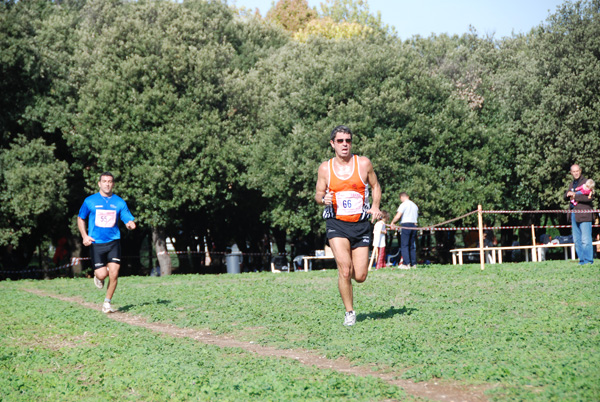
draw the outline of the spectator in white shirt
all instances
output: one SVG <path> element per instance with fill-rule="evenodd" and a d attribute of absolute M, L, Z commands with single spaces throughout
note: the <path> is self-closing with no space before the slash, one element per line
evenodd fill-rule
<path fill-rule="evenodd" d="M 401 192 L 399 196 L 401 203 L 394 218 L 392 219 L 391 226 L 396 229 L 395 223 L 400 221 L 401 233 L 401 247 L 402 263 L 399 268 L 404 269 L 416 268 L 417 261 L 416 258 L 416 244 L 417 232 L 418 206 L 410 200 L 408 194 L 405 192 Z"/>

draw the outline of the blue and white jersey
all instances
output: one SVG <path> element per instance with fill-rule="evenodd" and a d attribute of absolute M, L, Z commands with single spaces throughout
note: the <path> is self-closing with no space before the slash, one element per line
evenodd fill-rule
<path fill-rule="evenodd" d="M 104 197 L 99 192 L 86 198 L 81 207 L 78 216 L 85 221 L 89 216 L 88 227 L 88 235 L 94 239 L 96 244 L 107 243 L 111 241 L 120 239 L 120 231 L 117 224 L 117 218 L 120 218 L 125 224 L 135 219 L 129 210 L 125 201 L 120 197 L 114 194 L 109 197 Z"/>

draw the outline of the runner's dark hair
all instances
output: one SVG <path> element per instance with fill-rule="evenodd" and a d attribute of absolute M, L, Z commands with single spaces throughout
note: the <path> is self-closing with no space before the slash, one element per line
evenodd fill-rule
<path fill-rule="evenodd" d="M 99 180 L 100 182 L 102 178 L 102 177 L 107 176 L 111 177 L 113 180 L 114 182 L 114 178 L 113 174 L 107 171 L 102 173 L 101 174 Z"/>
<path fill-rule="evenodd" d="M 331 132 L 330 139 L 331 141 L 335 140 L 337 133 L 345 133 L 350 134 L 351 137 L 351 139 L 353 134 L 349 127 L 342 125 L 338 125 L 340 126 L 336 126 Z"/>

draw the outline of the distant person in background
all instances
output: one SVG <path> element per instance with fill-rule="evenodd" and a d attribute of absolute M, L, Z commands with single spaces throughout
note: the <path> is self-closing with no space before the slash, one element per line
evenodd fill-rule
<path fill-rule="evenodd" d="M 111 313 L 116 311 L 111 307 L 111 301 L 117 286 L 121 257 L 120 232 L 118 225 L 118 219 L 122 220 L 128 230 L 132 230 L 136 228 L 133 216 L 124 200 L 113 193 L 114 177 L 110 172 L 103 172 L 98 183 L 100 191 L 86 198 L 81 206 L 77 220 L 80 233 L 85 246 L 90 246 L 90 253 L 94 274 L 94 283 L 97 288 L 103 289 L 105 277 L 109 276 L 109 283 L 102 309 L 103 313 Z M 86 220 L 89 216 L 88 228 L 86 230 Z"/>
<path fill-rule="evenodd" d="M 463 232 L 463 239 L 464 247 L 468 248 L 475 247 L 478 243 L 479 239 L 479 235 L 478 230 L 468 230 L 470 231 Z"/>
<path fill-rule="evenodd" d="M 487 247 L 494 247 L 498 245 L 498 243 L 497 239 L 493 230 L 486 225 L 485 224 L 483 229 L 484 241 L 484 246 Z"/>
<path fill-rule="evenodd" d="M 488 248 L 495 247 L 497 244 L 497 240 L 494 235 L 493 230 L 489 229 L 485 229 L 487 230 L 483 230 L 483 247 Z M 485 253 L 485 257 L 486 263 L 493 263 L 492 255 L 492 251 L 486 249 Z M 478 238 L 476 245 L 476 247 L 480 247 L 480 243 Z"/>
<path fill-rule="evenodd" d="M 538 245 L 539 244 L 541 245 L 550 244 L 552 240 L 552 236 L 549 235 L 545 233 L 540 236 Z M 548 251 L 548 247 L 543 247 L 539 249 L 540 261 L 544 261 L 547 259 L 546 256 Z"/>
<path fill-rule="evenodd" d="M 301 236 L 294 245 L 294 253 L 295 257 L 293 259 L 293 263 L 295 271 L 296 270 L 302 269 L 303 261 L 303 257 L 304 257 L 310 254 L 310 248 L 304 237 Z M 312 268 L 312 260 L 310 263 Z"/>
<path fill-rule="evenodd" d="M 58 266 L 65 263 L 68 259 L 69 253 L 67 247 L 67 239 L 64 237 L 62 237 L 58 240 L 54 255 L 53 256 L 53 263 L 57 266 Z"/>
<path fill-rule="evenodd" d="M 588 195 L 578 193 L 578 189 L 588 180 L 582 175 L 582 171 L 579 165 L 575 164 L 571 166 L 570 172 L 573 178 L 568 190 L 565 194 L 565 199 L 570 202 L 570 206 L 573 205 L 572 211 L 576 212 L 571 214 L 571 218 L 573 238 L 580 265 L 593 264 L 592 226 L 593 216 L 593 212 L 584 212 L 587 210 L 592 210 L 593 196 L 593 191 Z M 572 200 L 576 201 L 576 206 L 571 203 Z"/>
<path fill-rule="evenodd" d="M 417 264 L 416 255 L 416 246 L 417 232 L 415 228 L 417 227 L 418 214 L 419 210 L 417 205 L 411 201 L 407 193 L 402 191 L 399 196 L 401 203 L 391 223 L 392 228 L 397 228 L 394 224 L 400 220 L 401 234 L 401 252 L 403 263 L 398 267 L 401 269 L 405 269 L 416 268 Z"/>
<path fill-rule="evenodd" d="M 517 262 L 521 261 L 522 257 L 522 253 L 521 249 L 515 249 L 511 251 L 511 258 L 512 262 Z M 518 235 L 513 235 L 513 240 L 511 244 L 512 247 L 515 247 L 520 246 L 519 238 Z"/>
<path fill-rule="evenodd" d="M 382 211 L 382 219 L 376 222 L 373 232 L 373 241 L 374 253 L 377 249 L 377 258 L 376 269 L 382 268 L 386 266 L 386 237 L 387 231 L 386 224 L 389 219 L 389 213 L 385 211 Z"/>
<path fill-rule="evenodd" d="M 572 235 L 567 235 L 565 236 L 557 236 L 550 242 L 553 244 L 563 244 L 574 243 Z"/>

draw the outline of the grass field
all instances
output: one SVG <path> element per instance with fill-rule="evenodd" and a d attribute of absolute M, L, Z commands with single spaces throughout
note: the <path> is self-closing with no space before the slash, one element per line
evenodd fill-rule
<path fill-rule="evenodd" d="M 572 262 L 550 261 L 539 263 L 491 265 L 481 272 L 478 266 L 430 266 L 409 271 L 387 269 L 371 272 L 366 282 L 355 287 L 356 327 L 343 328 L 343 309 L 337 289 L 337 274 L 334 270 L 275 274 L 261 273 L 234 275 L 176 275 L 168 277 L 121 277 L 114 302 L 122 315 L 140 316 L 148 322 L 162 323 L 265 346 L 311 352 L 331 359 L 346 358 L 352 365 L 414 382 L 435 381 L 461 389 L 478 387 L 490 401 L 600 401 L 600 264 L 583 268 Z M 94 288 L 91 279 L 59 279 L 47 281 L 0 282 L 0 401 L 81 401 L 112 400 L 153 401 L 216 400 L 223 401 L 354 400 L 375 401 L 423 399 L 377 376 L 362 377 L 306 365 L 292 359 L 256 355 L 241 348 L 212 346 L 189 338 L 177 338 L 114 320 L 82 304 L 48 297 L 54 295 L 100 304 L 105 293 Z M 45 295 L 33 294 L 32 290 L 43 291 Z"/>

